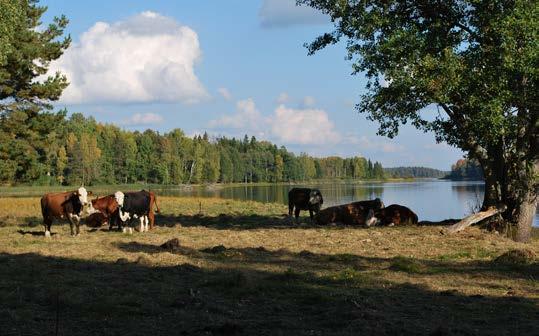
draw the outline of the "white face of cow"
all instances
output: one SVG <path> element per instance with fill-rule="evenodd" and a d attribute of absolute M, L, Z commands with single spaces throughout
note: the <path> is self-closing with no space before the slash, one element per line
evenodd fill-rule
<path fill-rule="evenodd" d="M 124 202 L 124 196 L 123 192 L 119 191 L 118 191 L 114 193 L 114 195 L 115 199 L 119 206 L 122 207 Z"/>
<path fill-rule="evenodd" d="M 88 203 L 88 195 L 87 191 L 84 187 L 80 187 L 77 191 L 77 193 L 79 200 L 83 206 L 86 206 Z"/>

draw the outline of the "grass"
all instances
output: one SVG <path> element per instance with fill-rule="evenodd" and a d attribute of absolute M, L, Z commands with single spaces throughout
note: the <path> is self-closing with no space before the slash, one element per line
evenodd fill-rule
<path fill-rule="evenodd" d="M 385 335 L 408 334 L 526 335 L 535 333 L 539 315 L 539 267 L 537 261 L 525 264 L 501 263 L 495 260 L 510 251 L 526 249 L 539 256 L 539 242 L 536 237 L 530 244 L 516 243 L 501 236 L 487 233 L 472 227 L 462 233 L 449 236 L 440 234 L 440 227 L 417 227 L 361 228 L 332 226 L 326 227 L 312 226 L 305 217 L 300 225 L 292 225 L 286 217 L 286 206 L 218 199 L 157 197 L 162 213 L 156 216 L 157 228 L 148 233 L 128 235 L 102 228 L 95 230 L 83 226 L 81 236 L 74 238 L 69 237 L 69 226 L 64 223 L 53 223 L 51 240 L 43 237 L 38 198 L 24 198 L 0 198 L 0 323 L 3 335 L 54 335 L 58 325 L 59 335 L 333 335 L 368 334 Z M 179 238 L 180 248 L 163 249 L 158 246 L 172 238 Z"/>

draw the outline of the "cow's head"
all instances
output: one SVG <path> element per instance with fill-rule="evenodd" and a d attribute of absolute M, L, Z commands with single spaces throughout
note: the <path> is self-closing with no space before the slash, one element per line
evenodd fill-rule
<path fill-rule="evenodd" d="M 376 202 L 376 204 L 375 208 L 377 209 L 381 209 L 385 208 L 385 206 L 383 202 L 382 202 L 380 198 L 376 198 L 374 201 Z"/>
<path fill-rule="evenodd" d="M 120 208 L 123 206 L 124 202 L 124 200 L 125 196 L 123 192 L 119 191 L 118 191 L 114 193 L 114 197 Z"/>
<path fill-rule="evenodd" d="M 87 191 L 84 187 L 81 187 L 76 191 L 74 193 L 78 198 L 82 206 L 84 207 L 88 205 L 88 197 L 89 193 Z"/>
<path fill-rule="evenodd" d="M 321 192 L 317 189 L 312 189 L 309 195 L 309 203 L 315 212 L 319 212 L 322 204 L 323 204 L 323 198 Z"/>

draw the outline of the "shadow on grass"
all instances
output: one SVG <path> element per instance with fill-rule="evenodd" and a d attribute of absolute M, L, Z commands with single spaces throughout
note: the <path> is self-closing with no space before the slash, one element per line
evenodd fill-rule
<path fill-rule="evenodd" d="M 182 246 L 171 249 L 163 248 L 157 245 L 142 243 L 133 241 L 128 243 L 122 242 L 115 243 L 116 247 L 125 252 L 156 254 L 166 252 L 188 256 L 195 258 L 210 260 L 227 265 L 241 264 L 246 265 L 259 265 L 268 266 L 275 265 L 304 270 L 308 272 L 315 272 L 321 269 L 336 271 L 348 268 L 355 271 L 372 270 L 387 270 L 427 276 L 441 274 L 476 274 L 486 278 L 529 279 L 539 279 L 539 263 L 533 263 L 529 265 L 512 265 L 502 264 L 495 261 L 473 260 L 466 261 L 440 260 L 425 260 L 400 256 L 388 258 L 369 257 L 352 254 L 319 254 L 304 250 L 298 253 L 292 252 L 286 249 L 271 251 L 263 247 L 250 248 L 228 248 L 222 245 L 198 250 Z"/>
<path fill-rule="evenodd" d="M 323 335 L 349 335 L 353 334 L 382 335 L 434 334 L 441 335 L 526 335 L 535 333 L 539 312 L 536 301 L 519 297 L 471 297 L 455 293 L 440 293 L 412 284 L 394 284 L 367 273 L 348 269 L 325 276 L 317 276 L 309 272 L 274 272 L 243 268 L 223 267 L 209 270 L 187 264 L 171 267 L 156 267 L 151 265 L 151 261 L 110 263 L 41 256 L 36 254 L 15 255 L 2 253 L 0 257 L 0 270 L 3 280 L 0 290 L 0 323 L 3 335 L 54 335 L 57 313 L 59 335 Z"/>

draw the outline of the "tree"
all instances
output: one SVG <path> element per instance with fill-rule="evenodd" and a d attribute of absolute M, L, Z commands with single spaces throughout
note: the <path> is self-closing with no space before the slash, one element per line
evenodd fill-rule
<path fill-rule="evenodd" d="M 379 135 L 396 136 L 400 125 L 410 122 L 420 130 L 434 132 L 437 142 L 444 141 L 463 150 L 480 163 L 485 177 L 485 195 L 482 209 L 501 203 L 508 207 L 502 215 L 509 233 L 518 241 L 528 241 L 537 203 L 537 175 L 539 171 L 539 115 L 538 111 L 539 25 L 539 8 L 535 1 L 518 0 L 512 1 L 496 0 L 440 1 L 436 0 L 404 1 L 371 0 L 356 1 L 297 0 L 298 4 L 306 4 L 328 14 L 334 24 L 334 31 L 322 35 L 307 45 L 310 55 L 342 39 L 347 41 L 348 58 L 353 61 L 353 74 L 365 73 L 369 80 L 367 90 L 357 108 L 372 120 L 379 122 Z"/>
<path fill-rule="evenodd" d="M 56 114 L 42 112 L 51 108 L 50 101 L 57 100 L 68 83 L 65 77 L 59 73 L 44 78 L 50 62 L 60 57 L 71 41 L 70 36 L 60 39 L 68 22 L 65 17 L 56 18 L 44 29 L 37 29 L 41 24 L 40 19 L 47 7 L 37 7 L 37 0 L 13 1 L 0 0 L 0 138 L 2 142 L 0 149 L 1 168 L 6 171 L 0 175 L 2 182 L 7 176 L 11 181 L 22 182 L 34 181 L 50 172 L 50 161 L 52 152 L 46 153 L 46 143 L 56 143 L 59 138 L 54 139 L 49 136 L 58 125 L 53 121 L 64 118 L 63 112 Z"/>

